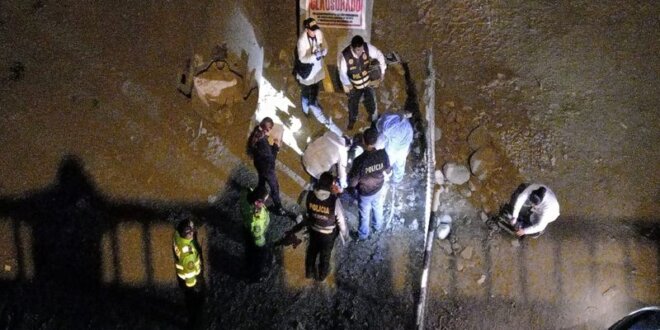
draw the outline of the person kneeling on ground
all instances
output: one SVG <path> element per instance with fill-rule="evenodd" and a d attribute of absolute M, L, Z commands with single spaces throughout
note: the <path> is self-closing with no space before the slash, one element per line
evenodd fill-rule
<path fill-rule="evenodd" d="M 265 186 L 258 186 L 253 190 L 244 189 L 241 194 L 240 203 L 240 208 L 243 219 L 244 227 L 244 234 L 246 243 L 247 271 L 252 280 L 256 280 L 263 277 L 267 274 L 268 270 L 266 263 L 270 254 L 266 242 L 266 233 L 270 222 L 269 213 L 264 204 L 268 198 L 268 193 Z"/>
<path fill-rule="evenodd" d="M 547 186 L 540 184 L 531 184 L 513 198 L 511 204 L 513 208 L 511 215 L 510 223 L 516 230 L 516 236 L 533 235 L 535 238 L 541 235 L 550 222 L 555 221 L 560 214 L 560 209 L 559 204 L 555 195 Z"/>
<path fill-rule="evenodd" d="M 302 157 L 302 161 L 305 169 L 314 179 L 318 180 L 322 173 L 330 171 L 336 166 L 336 172 L 338 176 L 341 188 L 346 188 L 347 184 L 346 178 L 347 174 L 346 170 L 348 159 L 348 151 L 351 146 L 351 139 L 345 136 L 341 137 L 333 132 L 326 132 L 325 134 L 309 144 L 305 150 Z"/>
<path fill-rule="evenodd" d="M 332 193 L 338 189 L 335 183 L 335 179 L 331 173 L 325 172 L 320 177 L 313 192 L 307 195 L 305 206 L 306 210 L 303 216 L 299 216 L 299 223 L 286 233 L 288 236 L 296 233 L 306 225 L 309 233 L 309 240 L 306 254 L 305 265 L 305 270 L 306 278 L 315 278 L 320 281 L 324 281 L 330 271 L 330 260 L 332 251 L 338 231 L 343 243 L 348 237 L 346 224 L 342 204 L 336 193 Z M 318 270 L 316 264 L 318 258 Z"/>

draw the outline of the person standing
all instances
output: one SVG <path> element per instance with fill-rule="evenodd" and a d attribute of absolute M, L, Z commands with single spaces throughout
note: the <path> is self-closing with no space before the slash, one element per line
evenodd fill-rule
<path fill-rule="evenodd" d="M 268 197 L 268 193 L 265 186 L 258 186 L 253 190 L 243 188 L 240 199 L 240 208 L 243 219 L 246 244 L 247 270 L 249 275 L 252 280 L 256 280 L 262 278 L 268 271 L 266 263 L 270 255 L 266 240 L 266 233 L 268 229 L 270 220 L 265 204 Z"/>
<path fill-rule="evenodd" d="M 308 18 L 303 21 L 304 31 L 300 36 L 297 43 L 297 55 L 300 62 L 309 66 L 311 65 L 309 72 L 296 72 L 296 78 L 300 84 L 301 88 L 301 103 L 303 113 L 308 117 L 310 109 L 319 122 L 327 126 L 330 124 L 329 118 L 326 117 L 320 104 L 318 98 L 320 83 L 325 77 L 324 65 L 324 58 L 329 50 L 325 47 L 323 34 L 314 18 Z"/>
<path fill-rule="evenodd" d="M 273 213 L 282 216 L 287 214 L 282 205 L 279 192 L 279 184 L 276 175 L 275 165 L 277 155 L 280 149 L 281 143 L 278 138 L 274 139 L 273 144 L 269 144 L 268 137 L 274 125 L 273 120 L 269 117 L 265 117 L 252 131 L 248 139 L 247 152 L 253 158 L 253 162 L 258 174 L 258 187 L 268 184 L 273 202 Z"/>
<path fill-rule="evenodd" d="M 388 156 L 385 150 L 374 148 L 378 138 L 378 131 L 374 128 L 369 128 L 363 134 L 363 138 L 365 146 L 365 151 L 353 161 L 352 167 L 348 177 L 348 187 L 357 187 L 359 210 L 359 220 L 358 239 L 363 240 L 368 239 L 370 231 L 370 225 L 373 225 L 375 231 L 380 230 L 383 222 L 383 209 L 384 197 L 382 193 L 384 191 L 383 187 L 386 177 L 392 174 Z"/>
<path fill-rule="evenodd" d="M 560 214 L 560 207 L 554 192 L 544 185 L 540 184 L 531 184 L 519 193 L 512 201 L 512 210 L 510 223 L 516 230 L 516 236 L 532 235 L 535 238 L 541 235 L 547 226 L 558 218 Z"/>
<path fill-rule="evenodd" d="M 406 160 L 410 150 L 410 146 L 413 140 L 413 128 L 409 119 L 411 114 L 389 113 L 381 116 L 378 120 L 376 126 L 379 132 L 379 136 L 376 148 L 380 149 L 384 148 L 389 158 L 393 173 L 391 183 L 396 184 L 401 182 L 405 173 Z"/>
<path fill-rule="evenodd" d="M 308 194 L 305 203 L 305 215 L 297 225 L 287 232 L 287 236 L 295 233 L 305 226 L 307 227 L 309 234 L 309 241 L 306 254 L 305 265 L 305 269 L 306 279 L 314 278 L 323 282 L 330 272 L 330 261 L 332 252 L 336 238 L 339 233 L 343 242 L 347 239 L 347 228 L 342 205 L 336 193 L 335 178 L 331 173 L 325 172 L 320 177 L 314 189 L 313 193 Z"/>
<path fill-rule="evenodd" d="M 386 69 L 385 57 L 381 51 L 371 44 L 367 44 L 361 36 L 357 35 L 352 38 L 351 44 L 342 50 L 338 57 L 339 68 L 338 69 L 340 78 L 344 91 L 348 96 L 348 103 L 349 115 L 348 130 L 352 130 L 357 119 L 360 98 L 365 97 L 363 102 L 371 121 L 375 121 L 376 111 L 376 101 L 373 87 L 370 84 L 370 66 L 373 58 L 379 61 L 380 73 L 380 77 L 384 77 Z"/>
<path fill-rule="evenodd" d="M 188 316 L 188 328 L 201 328 L 202 314 L 204 310 L 204 291 L 203 278 L 199 276 L 202 270 L 200 248 L 196 239 L 194 223 L 189 219 L 181 221 L 177 226 L 173 236 L 173 249 L 175 260 L 175 267 L 179 285 L 183 290 Z"/>
<path fill-rule="evenodd" d="M 347 187 L 347 175 L 346 170 L 348 159 L 348 151 L 351 146 L 351 139 L 345 136 L 341 137 L 333 132 L 327 132 L 309 144 L 305 150 L 302 157 L 302 161 L 305 169 L 314 179 L 318 180 L 322 173 L 330 171 L 336 166 L 336 171 L 342 189 Z"/>

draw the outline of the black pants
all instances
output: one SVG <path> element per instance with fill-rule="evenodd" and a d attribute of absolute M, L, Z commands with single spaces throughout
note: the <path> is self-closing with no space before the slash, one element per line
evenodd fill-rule
<path fill-rule="evenodd" d="M 203 329 L 202 323 L 203 315 L 205 308 L 205 303 L 206 289 L 204 280 L 204 276 L 201 274 L 197 276 L 197 284 L 193 287 L 187 287 L 184 281 L 177 277 L 179 286 L 183 292 L 187 312 L 188 320 L 187 328 L 192 329 Z"/>
<path fill-rule="evenodd" d="M 302 109 L 305 114 L 309 114 L 309 106 L 319 106 L 318 102 L 319 84 L 320 83 L 316 83 L 311 85 L 307 85 L 301 84 L 301 103 Z"/>
<path fill-rule="evenodd" d="M 373 120 L 373 116 L 376 110 L 376 107 L 374 91 L 372 87 L 366 87 L 362 89 L 352 88 L 348 96 L 349 123 L 355 123 L 357 119 L 359 106 L 360 97 L 364 96 L 364 100 L 363 102 L 367 112 L 370 117 L 370 121 Z"/>
<path fill-rule="evenodd" d="M 274 167 L 273 169 L 269 169 L 262 171 L 258 171 L 258 186 L 263 186 L 267 183 L 270 189 L 270 193 L 269 194 L 273 201 L 275 208 L 282 207 L 279 191 L 279 186 Z"/>
<path fill-rule="evenodd" d="M 337 234 L 336 230 L 331 234 L 323 234 L 315 231 L 310 228 L 309 233 L 310 236 L 307 251 L 305 264 L 306 270 L 306 276 L 310 277 L 314 275 L 316 268 L 316 261 L 319 257 L 318 270 L 318 280 L 324 280 L 329 273 L 330 267 L 330 260 L 332 251 Z"/>
<path fill-rule="evenodd" d="M 258 280 L 263 275 L 267 274 L 268 270 L 268 266 L 267 262 L 270 255 L 268 245 L 260 247 L 255 244 L 252 234 L 248 229 L 244 228 L 245 249 L 246 261 L 246 268 L 247 277 L 251 280 Z"/>

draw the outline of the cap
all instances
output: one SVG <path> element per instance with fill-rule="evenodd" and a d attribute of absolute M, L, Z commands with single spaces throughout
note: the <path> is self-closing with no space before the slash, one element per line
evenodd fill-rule
<path fill-rule="evenodd" d="M 304 20 L 303 23 L 304 28 L 311 30 L 318 30 L 319 28 L 319 27 L 315 19 L 310 17 Z"/>

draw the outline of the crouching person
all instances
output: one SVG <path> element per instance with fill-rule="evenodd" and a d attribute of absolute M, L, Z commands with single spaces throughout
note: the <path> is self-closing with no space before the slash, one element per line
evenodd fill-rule
<path fill-rule="evenodd" d="M 550 188 L 545 185 L 539 184 L 532 184 L 528 186 L 522 185 L 518 188 L 519 193 L 515 193 L 511 203 L 512 211 L 510 215 L 510 225 L 515 228 L 517 237 L 528 236 L 536 238 L 542 235 L 547 226 L 558 218 L 560 214 L 560 207 L 555 194 Z"/>
<path fill-rule="evenodd" d="M 324 281 L 330 272 L 330 258 L 338 232 L 343 242 L 347 237 L 348 232 L 340 199 L 333 191 L 337 191 L 338 187 L 336 186 L 335 179 L 331 173 L 325 172 L 320 177 L 314 189 L 313 193 L 307 195 L 305 206 L 306 210 L 301 220 L 288 234 L 294 234 L 305 226 L 307 227 L 309 234 L 309 239 L 306 256 L 305 265 L 305 273 L 307 278 L 314 278 L 320 281 Z"/>
<path fill-rule="evenodd" d="M 269 213 L 265 205 L 265 203 L 268 198 L 268 193 L 264 185 L 259 185 L 253 190 L 243 189 L 240 200 L 240 207 L 244 225 L 244 235 L 246 243 L 247 271 L 249 276 L 252 281 L 260 280 L 268 274 L 268 268 L 267 261 L 270 254 L 266 242 L 266 234 L 269 224 Z"/>

